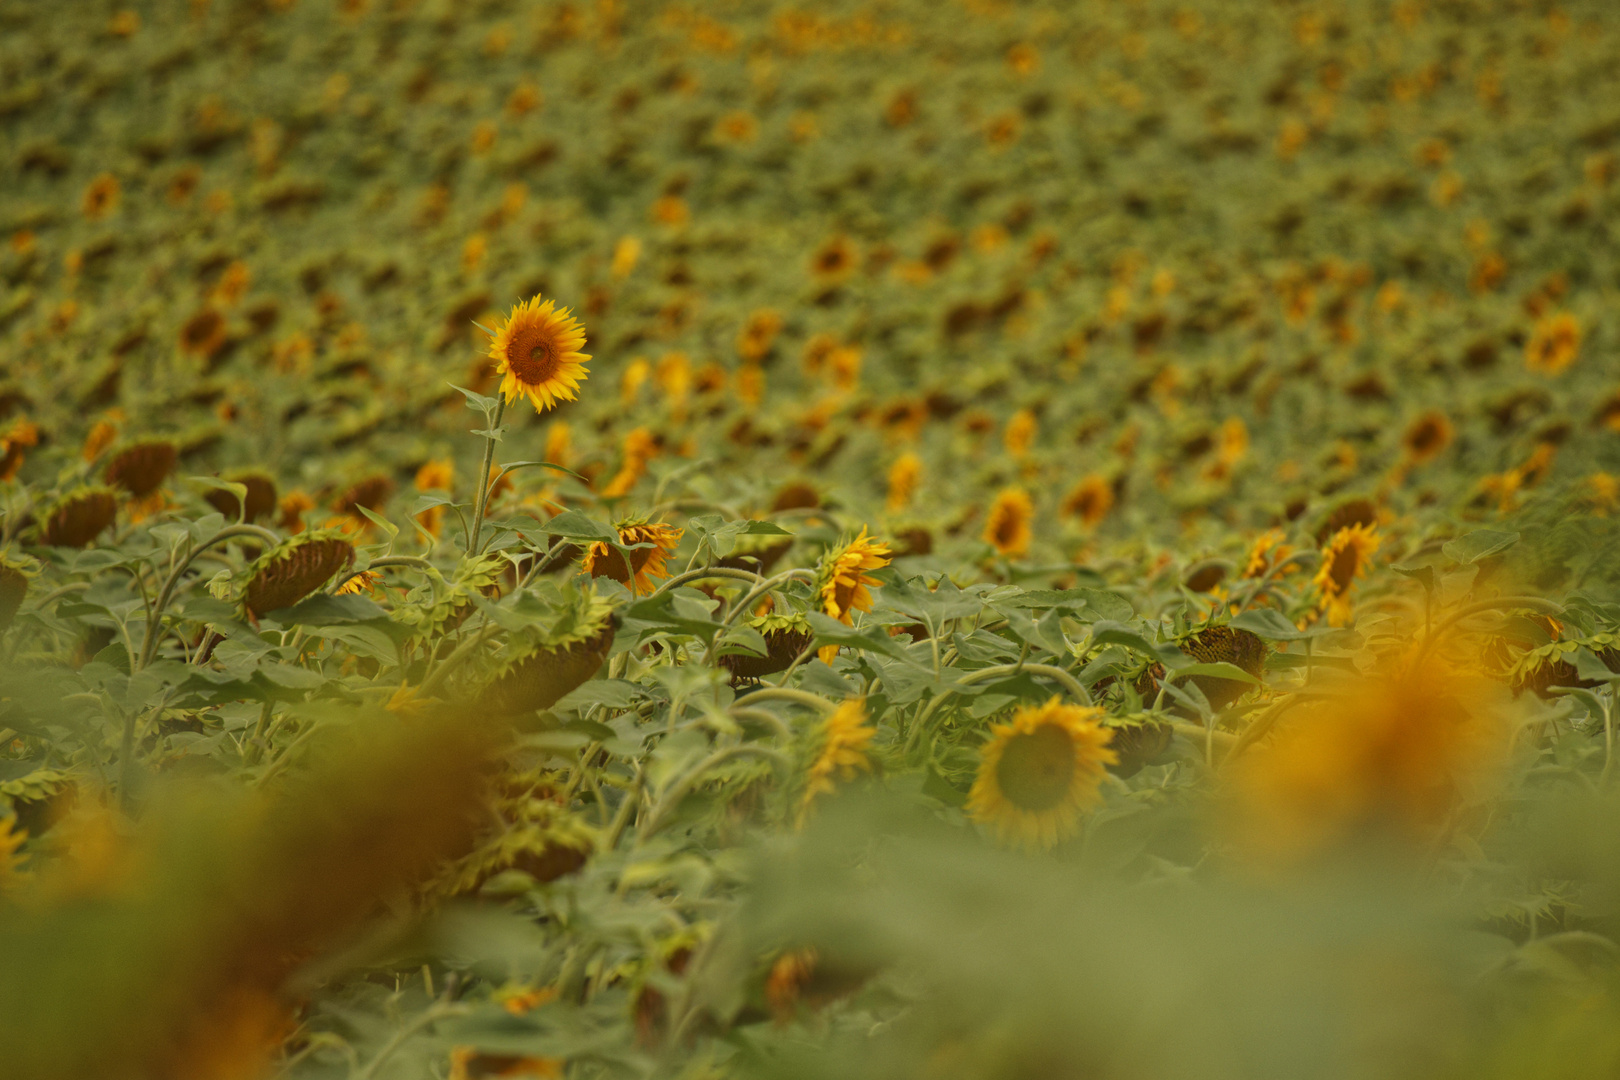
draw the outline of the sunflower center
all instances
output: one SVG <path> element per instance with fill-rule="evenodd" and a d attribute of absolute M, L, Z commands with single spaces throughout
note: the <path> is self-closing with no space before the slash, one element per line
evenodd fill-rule
<path fill-rule="evenodd" d="M 1345 592 L 1352 583 L 1359 565 L 1359 551 L 1353 544 L 1348 544 L 1334 555 L 1329 574 L 1338 594 Z"/>
<path fill-rule="evenodd" d="M 1014 736 L 1008 742 L 996 767 L 997 784 L 1007 800 L 1020 809 L 1029 812 L 1041 812 L 1058 806 L 1069 792 L 1075 779 L 1075 755 L 1073 738 L 1067 730 L 1052 724 L 1043 724 L 1031 732 Z"/>
<path fill-rule="evenodd" d="M 520 382 L 526 385 L 537 385 L 552 379 L 560 367 L 560 353 L 556 342 L 547 336 L 532 332 L 520 335 L 511 342 L 507 349 L 507 360 L 509 369 Z"/>
<path fill-rule="evenodd" d="M 1020 524 L 1016 515 L 1012 513 L 1005 513 L 998 522 L 995 531 L 996 538 L 1002 545 L 1010 544 L 1016 540 L 1019 534 Z"/>

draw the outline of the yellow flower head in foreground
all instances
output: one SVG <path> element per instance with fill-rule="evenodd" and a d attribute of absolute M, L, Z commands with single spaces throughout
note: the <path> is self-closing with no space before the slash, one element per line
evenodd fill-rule
<path fill-rule="evenodd" d="M 1331 626 L 1342 626 L 1349 622 L 1352 610 L 1349 594 L 1356 578 L 1366 575 L 1371 555 L 1376 552 L 1381 542 L 1375 526 L 1360 524 L 1338 529 L 1322 548 L 1322 562 L 1313 582 L 1321 592 L 1321 603 Z"/>
<path fill-rule="evenodd" d="M 982 748 L 977 778 L 968 797 L 967 810 L 975 820 L 993 827 L 1002 840 L 1033 850 L 1049 849 L 1074 832 L 1081 813 L 1099 801 L 1099 790 L 1107 765 L 1117 763 L 1117 753 L 1109 747 L 1114 732 L 1099 722 L 1104 713 L 1100 708 L 1065 705 L 1055 696 L 1044 705 L 1019 707 L 1009 723 L 993 726 L 989 741 Z"/>
<path fill-rule="evenodd" d="M 916 454 L 908 452 L 899 456 L 892 465 L 888 473 L 888 485 L 887 508 L 892 514 L 901 511 L 909 504 L 919 483 L 922 466 L 921 461 Z"/>
<path fill-rule="evenodd" d="M 851 700 L 843 703 L 824 723 L 820 732 L 821 744 L 815 760 L 808 771 L 806 787 L 800 805 L 801 820 L 815 798 L 822 794 L 831 794 L 835 789 L 835 779 L 851 780 L 858 771 L 871 769 L 866 750 L 877 732 L 868 724 L 863 701 Z"/>
<path fill-rule="evenodd" d="M 1033 500 L 1023 489 L 1014 487 L 1003 490 L 996 498 L 989 513 L 983 537 L 985 541 L 993 545 L 999 554 L 1009 557 L 1021 556 L 1027 551 L 1032 538 Z"/>
<path fill-rule="evenodd" d="M 1295 708 L 1275 739 L 1235 764 L 1229 823 L 1241 848 L 1268 861 L 1290 861 L 1360 837 L 1376 834 L 1422 844 L 1443 827 L 1458 802 L 1477 792 L 1490 767 L 1504 756 L 1511 737 L 1499 709 L 1505 689 L 1480 675 L 1452 669 L 1434 653 L 1398 674 L 1378 673 L 1358 679 L 1350 692 Z"/>
<path fill-rule="evenodd" d="M 557 309 L 555 301 L 544 301 L 538 295 L 514 307 L 506 321 L 497 328 L 489 352 L 502 378 L 501 391 L 509 403 L 526 396 L 540 413 L 563 401 L 574 400 L 580 383 L 588 376 L 585 364 L 591 357 L 578 351 L 585 342 L 584 330 L 567 308 Z"/>
<path fill-rule="evenodd" d="M 669 577 L 666 562 L 679 543 L 684 531 L 664 523 L 651 523 L 626 520 L 617 525 L 621 543 L 628 547 L 640 544 L 653 545 L 632 549 L 628 568 L 622 553 L 605 543 L 597 542 L 590 545 L 583 562 L 583 569 L 593 577 L 607 577 L 630 586 L 637 595 L 652 592 L 655 587 L 651 579 Z"/>
<path fill-rule="evenodd" d="M 847 625 L 853 625 L 853 611 L 871 611 L 872 600 L 867 587 L 880 584 L 864 572 L 887 566 L 891 559 L 890 547 L 871 538 L 863 526 L 858 536 L 848 543 L 829 552 L 822 564 L 817 592 L 824 612 Z M 837 651 L 837 646 L 825 646 L 819 654 L 823 662 L 831 662 Z"/>

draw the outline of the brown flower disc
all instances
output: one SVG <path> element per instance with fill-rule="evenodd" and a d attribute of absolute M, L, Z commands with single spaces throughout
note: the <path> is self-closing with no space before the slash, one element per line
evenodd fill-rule
<path fill-rule="evenodd" d="M 387 475 L 378 474 L 361 480 L 350 486 L 339 498 L 335 506 L 337 512 L 351 515 L 361 520 L 365 520 L 358 508 L 362 507 L 375 512 L 379 510 L 394 491 L 394 482 Z"/>
<path fill-rule="evenodd" d="M 587 680 L 601 667 L 613 642 L 619 620 L 614 616 L 592 637 L 560 647 L 541 649 L 520 661 L 484 687 L 478 697 L 478 711 L 490 716 L 513 716 L 547 708 Z"/>
<path fill-rule="evenodd" d="M 113 491 L 104 488 L 86 491 L 71 497 L 56 508 L 47 520 L 43 534 L 44 543 L 49 546 L 81 548 L 89 544 L 114 522 L 119 501 Z"/>
<path fill-rule="evenodd" d="M 1234 630 L 1226 626 L 1216 626 L 1199 632 L 1182 645 L 1182 650 L 1203 663 L 1228 662 L 1259 679 L 1262 675 L 1266 656 L 1266 645 L 1257 635 L 1245 630 Z M 1250 688 L 1250 684 L 1234 679 L 1197 675 L 1189 678 L 1204 695 L 1213 709 L 1218 711 L 1234 701 Z"/>
<path fill-rule="evenodd" d="M 153 440 L 132 445 L 116 455 L 108 464 L 104 473 L 105 483 L 122 489 L 135 498 L 144 498 L 157 490 L 174 469 L 178 459 L 178 449 L 174 442 L 166 440 Z"/>
<path fill-rule="evenodd" d="M 204 308 L 191 316 L 181 328 L 179 339 L 180 348 L 185 353 L 210 359 L 223 348 L 227 340 L 227 327 L 224 317 L 218 312 L 210 308 Z"/>
<path fill-rule="evenodd" d="M 1129 778 L 1169 750 L 1174 730 L 1167 724 L 1142 724 L 1113 727 L 1113 739 L 1108 745 L 1117 753 L 1118 761 L 1108 769 L 1122 778 Z"/>
<path fill-rule="evenodd" d="M 1335 508 L 1326 518 L 1315 534 L 1318 545 L 1324 544 L 1341 529 L 1359 525 L 1372 526 L 1377 524 L 1379 517 L 1376 505 L 1368 499 L 1357 498 L 1346 501 Z"/>
<path fill-rule="evenodd" d="M 252 522 L 272 514 L 277 510 L 278 494 L 274 480 L 266 474 L 255 471 L 229 475 L 226 479 L 246 486 L 246 513 L 241 515 L 243 521 Z M 216 488 L 205 495 L 205 500 L 228 520 L 236 520 L 241 512 L 241 503 L 233 492 Z"/>
<path fill-rule="evenodd" d="M 745 654 L 732 654 L 719 657 L 719 664 L 730 672 L 734 681 L 756 679 L 786 670 L 804 649 L 810 645 L 813 639 L 812 632 L 781 628 L 766 632 L 764 636 L 767 646 L 767 655 L 763 657 Z"/>
<path fill-rule="evenodd" d="M 311 593 L 354 561 L 354 548 L 348 541 L 335 538 L 322 538 L 308 541 L 293 547 L 258 570 L 248 584 L 245 599 L 248 612 L 255 617 L 291 606 Z"/>
<path fill-rule="evenodd" d="M 9 627 L 27 595 L 29 582 L 27 576 L 14 567 L 0 564 L 0 630 Z"/>

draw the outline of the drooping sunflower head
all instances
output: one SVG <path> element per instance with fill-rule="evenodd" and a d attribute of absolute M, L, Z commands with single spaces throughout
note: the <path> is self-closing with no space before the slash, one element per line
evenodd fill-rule
<path fill-rule="evenodd" d="M 1430 410 L 1419 416 L 1408 427 L 1402 439 L 1402 445 L 1408 460 L 1415 464 L 1423 464 L 1433 460 L 1448 447 L 1454 436 L 1453 426 L 1447 417 L 1437 410 Z"/>
<path fill-rule="evenodd" d="M 118 494 L 115 489 L 105 486 L 91 486 L 78 488 L 64 496 L 45 517 L 45 523 L 41 532 L 41 540 L 45 545 L 82 548 L 94 541 L 117 518 Z"/>
<path fill-rule="evenodd" d="M 512 636 L 499 656 L 495 657 L 493 670 L 476 695 L 480 710 L 488 714 L 505 716 L 545 709 L 591 677 L 604 662 L 613 643 L 619 621 L 610 601 L 587 590 L 570 595 L 549 625 L 538 624 Z"/>
<path fill-rule="evenodd" d="M 978 774 L 968 798 L 967 808 L 972 818 L 993 828 L 1002 840 L 1032 850 L 1049 849 L 1074 832 L 1081 814 L 1099 800 L 1099 789 L 1107 766 L 1117 764 L 1117 755 L 1110 745 L 1114 732 L 1100 724 L 1105 712 L 1100 708 L 1063 705 L 1056 696 L 1043 705 L 1020 707 L 1008 723 L 993 726 L 990 738 L 981 749 Z"/>
<path fill-rule="evenodd" d="M 1322 607 L 1331 626 L 1343 626 L 1349 621 L 1352 609 L 1349 594 L 1355 580 L 1367 573 L 1371 558 L 1382 542 L 1375 525 L 1354 525 L 1342 528 L 1333 535 L 1322 549 L 1322 562 L 1313 582 L 1320 591 Z"/>
<path fill-rule="evenodd" d="M 606 577 L 627 585 L 638 595 L 652 592 L 655 588 L 652 578 L 668 578 L 667 561 L 679 543 L 684 531 L 669 524 L 628 519 L 617 524 L 621 544 L 632 549 L 628 565 L 620 552 L 605 542 L 592 543 L 585 556 L 582 569 L 593 577 Z"/>
<path fill-rule="evenodd" d="M 1063 504 L 1063 512 L 1079 518 L 1085 527 L 1093 528 L 1107 516 L 1114 504 L 1114 494 L 1112 486 L 1105 478 L 1097 474 L 1090 474 L 1082 479 L 1066 497 Z"/>
<path fill-rule="evenodd" d="M 989 512 L 983 537 L 1000 554 L 1007 557 L 1021 556 L 1027 551 L 1031 541 L 1034 506 L 1031 496 L 1021 488 L 1006 488 L 998 494 Z"/>
<path fill-rule="evenodd" d="M 179 450 L 175 441 L 164 439 L 140 441 L 126 447 L 108 462 L 103 475 L 106 483 L 123 490 L 136 499 L 143 499 L 155 492 L 172 471 L 177 463 Z"/>
<path fill-rule="evenodd" d="M 575 400 L 580 383 L 588 376 L 585 362 L 592 358 L 578 351 L 585 343 L 584 329 L 567 308 L 558 309 L 554 300 L 544 301 L 537 295 L 519 304 L 496 330 L 489 352 L 501 377 L 501 392 L 509 403 L 525 396 L 542 413 L 561 402 Z"/>
<path fill-rule="evenodd" d="M 353 545 L 346 539 L 332 532 L 313 531 L 302 534 L 264 553 L 247 569 L 242 594 L 244 612 L 253 618 L 294 605 L 353 563 L 355 552 Z"/>

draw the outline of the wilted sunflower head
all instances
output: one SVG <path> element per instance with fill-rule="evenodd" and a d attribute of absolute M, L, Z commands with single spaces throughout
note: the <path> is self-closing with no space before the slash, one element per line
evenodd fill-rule
<path fill-rule="evenodd" d="M 588 590 L 567 595 L 550 623 L 533 625 L 510 637 L 500 655 L 494 658 L 493 671 L 477 694 L 480 712 L 492 715 L 508 716 L 547 708 L 591 677 L 606 659 L 617 631 L 618 619 L 610 601 Z"/>
<path fill-rule="evenodd" d="M 1313 582 L 1320 591 L 1322 608 L 1327 614 L 1329 625 L 1342 626 L 1348 623 L 1352 610 L 1349 594 L 1356 578 L 1367 575 L 1371 557 L 1380 545 L 1381 539 L 1375 526 L 1353 525 L 1338 530 L 1323 547 L 1321 565 Z"/>
<path fill-rule="evenodd" d="M 116 454 L 108 463 L 104 471 L 104 480 L 108 485 L 122 489 L 135 499 L 142 499 L 156 491 L 173 470 L 178 459 L 178 445 L 171 440 L 159 439 L 134 443 Z"/>
<path fill-rule="evenodd" d="M 1100 723 L 1105 714 L 1101 708 L 1065 705 L 1055 696 L 1044 705 L 1019 707 L 1008 723 L 993 726 L 990 738 L 981 749 L 979 770 L 968 799 L 967 810 L 975 820 L 993 827 L 1002 840 L 1032 850 L 1047 850 L 1075 831 L 1081 813 L 1097 802 L 1106 767 L 1117 763 L 1117 755 L 1110 745 L 1114 732 Z"/>
<path fill-rule="evenodd" d="M 1021 488 L 1013 487 L 1000 492 L 991 506 L 983 536 L 984 540 L 992 545 L 1000 555 L 1017 558 L 1027 552 L 1033 535 L 1032 526 L 1034 506 L 1031 496 Z"/>
<path fill-rule="evenodd" d="M 1408 427 L 1402 439 L 1402 445 L 1408 460 L 1415 464 L 1423 464 L 1433 460 L 1448 447 L 1454 436 L 1454 429 L 1448 418 L 1437 410 L 1430 410 L 1416 418 Z"/>
<path fill-rule="evenodd" d="M 580 383 L 588 376 L 585 362 L 592 358 L 578 351 L 585 343 L 584 329 L 567 308 L 558 309 L 554 300 L 542 301 L 538 294 L 527 301 L 518 304 L 496 330 L 488 352 L 502 378 L 500 390 L 509 403 L 525 396 L 538 412 L 544 412 L 561 402 L 575 400 Z"/>
<path fill-rule="evenodd" d="M 668 578 L 667 561 L 679 543 L 684 531 L 664 523 L 650 523 L 643 520 L 628 519 L 617 524 L 621 544 L 631 548 L 629 566 L 620 552 L 605 542 L 594 542 L 586 552 L 582 569 L 593 577 L 606 577 L 630 586 L 637 595 L 649 593 L 655 589 L 652 578 Z"/>
<path fill-rule="evenodd" d="M 84 548 L 112 524 L 117 514 L 119 492 L 108 486 L 80 487 L 65 495 L 46 516 L 41 538 L 44 545 Z"/>
<path fill-rule="evenodd" d="M 290 607 L 318 589 L 335 575 L 352 564 L 355 552 L 352 544 L 340 535 L 327 531 L 309 531 L 301 534 L 264 553 L 247 569 L 242 601 L 245 612 L 255 619 L 268 613 Z"/>

